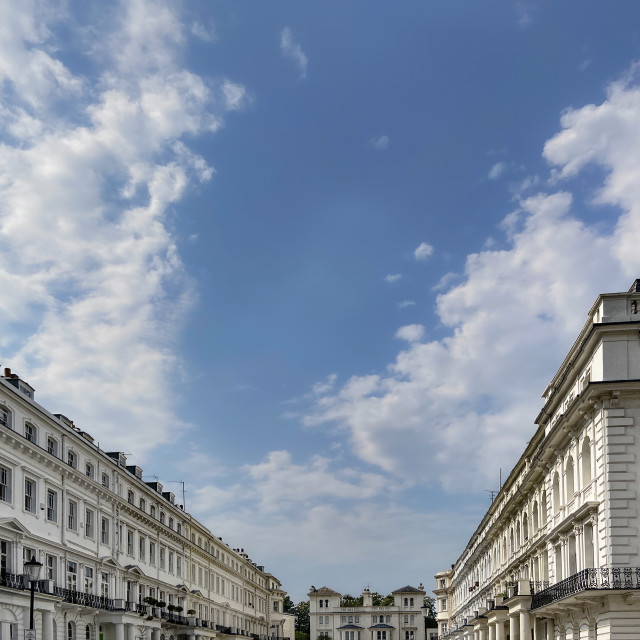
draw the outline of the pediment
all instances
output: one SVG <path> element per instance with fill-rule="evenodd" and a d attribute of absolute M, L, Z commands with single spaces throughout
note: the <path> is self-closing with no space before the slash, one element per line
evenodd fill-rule
<path fill-rule="evenodd" d="M 140 567 L 136 565 L 126 565 L 124 568 L 131 573 L 132 573 L 136 575 L 146 577 L 144 572 L 140 569 Z"/>
<path fill-rule="evenodd" d="M 118 569 L 122 569 L 123 568 L 121 564 L 114 558 L 110 556 L 106 556 L 101 558 L 101 560 L 105 565 L 113 567 Z"/>
<path fill-rule="evenodd" d="M 6 517 L 4 518 L 0 518 L 0 528 L 10 531 L 14 533 L 24 534 L 28 534 L 30 531 L 15 518 Z"/>
<path fill-rule="evenodd" d="M 189 589 L 183 584 L 179 584 L 176 588 L 180 591 L 188 593 L 190 593 Z"/>

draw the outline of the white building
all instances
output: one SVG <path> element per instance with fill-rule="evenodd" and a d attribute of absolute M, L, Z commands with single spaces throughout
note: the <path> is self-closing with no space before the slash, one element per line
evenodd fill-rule
<path fill-rule="evenodd" d="M 367 588 L 362 592 L 363 605 L 358 607 L 341 606 L 342 595 L 327 587 L 317 589 L 313 586 L 308 594 L 310 602 L 309 612 L 310 618 L 310 640 L 324 639 L 329 640 L 425 640 L 425 629 L 423 615 L 423 602 L 425 593 L 422 583 L 418 588 L 407 586 L 393 592 L 394 606 L 374 606 L 372 593 Z"/>
<path fill-rule="evenodd" d="M 456 563 L 435 576 L 440 636 L 457 640 L 616 640 L 640 638 L 640 549 L 639 542 L 640 382 L 640 281 L 636 281 L 629 292 L 600 295 L 589 312 L 587 322 L 544 394 L 544 406 L 536 420 L 537 430 Z"/>
<path fill-rule="evenodd" d="M 23 631 L 29 627 L 29 585 L 23 575 L 23 563 L 33 557 L 43 564 L 40 581 L 36 585 L 34 624 L 38 640 L 175 640 L 189 637 L 200 640 L 244 635 L 257 640 L 285 636 L 284 627 L 292 624 L 282 612 L 284 593 L 278 580 L 251 560 L 243 549 L 232 549 L 174 502 L 176 497 L 157 482 L 143 482 L 141 468 L 128 465 L 124 453 L 100 451 L 89 434 L 78 429 L 66 416 L 51 414 L 35 402 L 33 389 L 7 368 L 0 380 L 0 640 L 23 640 Z"/>

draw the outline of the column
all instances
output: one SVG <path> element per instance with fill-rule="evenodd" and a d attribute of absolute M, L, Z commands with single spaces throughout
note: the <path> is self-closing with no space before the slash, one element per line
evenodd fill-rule
<path fill-rule="evenodd" d="M 504 622 L 502 621 L 498 621 L 495 626 L 496 630 L 496 640 L 505 640 L 504 626 Z"/>
<path fill-rule="evenodd" d="M 496 624 L 494 623 L 489 623 L 488 630 L 488 640 L 496 640 Z"/>
<path fill-rule="evenodd" d="M 487 640 L 487 628 L 485 627 L 483 627 L 479 629 L 479 640 Z"/>
<path fill-rule="evenodd" d="M 519 640 L 519 622 L 517 614 L 509 615 L 510 636 L 510 640 Z"/>
<path fill-rule="evenodd" d="M 528 610 L 520 610 L 520 630 L 520 640 L 529 640 L 531 636 L 530 629 L 531 622 L 530 621 L 530 615 Z"/>
<path fill-rule="evenodd" d="M 132 624 L 127 624 L 125 625 L 126 633 L 126 640 L 135 640 L 135 626 Z"/>
<path fill-rule="evenodd" d="M 115 640 L 125 640 L 124 625 L 122 622 L 118 622 L 114 624 L 115 628 Z"/>
<path fill-rule="evenodd" d="M 3 622 L 5 621 L 1 622 L 0 623 L 0 638 L 4 639 L 7 638 L 11 638 L 11 626 L 9 622 Z"/>
<path fill-rule="evenodd" d="M 154 628 L 151 631 L 151 640 L 160 640 L 160 629 Z"/>
<path fill-rule="evenodd" d="M 49 611 L 43 611 L 42 614 L 42 628 L 43 640 L 54 640 L 53 633 L 53 613 Z"/>

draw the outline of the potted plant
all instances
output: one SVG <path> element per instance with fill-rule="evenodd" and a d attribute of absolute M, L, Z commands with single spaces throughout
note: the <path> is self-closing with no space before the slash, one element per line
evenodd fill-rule
<path fill-rule="evenodd" d="M 196 612 L 194 609 L 190 609 L 186 611 L 187 615 L 188 621 L 190 625 L 197 625 L 196 619 L 195 616 Z"/>
<path fill-rule="evenodd" d="M 179 614 L 180 613 L 183 611 L 183 607 L 178 605 L 174 607 L 174 611 Z"/>
<path fill-rule="evenodd" d="M 167 606 L 167 610 L 170 612 L 174 612 L 176 610 L 176 606 L 172 604 L 170 604 Z"/>

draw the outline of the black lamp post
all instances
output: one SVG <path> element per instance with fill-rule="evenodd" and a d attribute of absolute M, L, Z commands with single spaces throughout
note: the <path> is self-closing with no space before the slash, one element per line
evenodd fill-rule
<path fill-rule="evenodd" d="M 25 562 L 23 566 L 30 583 L 30 629 L 34 630 L 34 602 L 35 584 L 39 578 L 40 571 L 43 565 L 35 559 L 35 556 L 32 556 L 31 561 Z"/>

